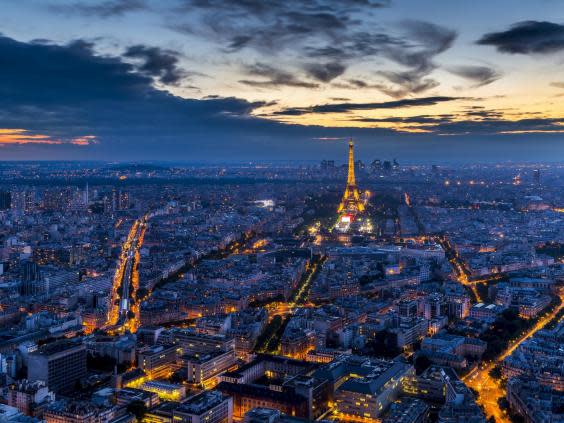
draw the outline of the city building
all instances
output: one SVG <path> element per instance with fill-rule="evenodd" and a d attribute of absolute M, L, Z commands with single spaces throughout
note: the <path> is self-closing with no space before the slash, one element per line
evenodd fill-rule
<path fill-rule="evenodd" d="M 422 400 L 411 398 L 403 398 L 391 404 L 390 409 L 386 416 L 382 419 L 382 423 L 422 423 L 426 422 L 429 416 L 430 407 Z"/>
<path fill-rule="evenodd" d="M 330 396 L 332 392 L 330 383 L 322 378 L 312 377 L 311 373 L 319 366 L 313 363 L 277 356 L 259 355 L 256 359 L 233 372 L 226 372 L 219 377 L 221 381 L 216 389 L 233 398 L 233 414 L 235 419 L 242 419 L 249 410 L 258 407 L 265 407 L 276 409 L 285 414 L 313 420 L 322 415 L 327 409 Z"/>
<path fill-rule="evenodd" d="M 49 403 L 55 400 L 55 394 L 49 390 L 45 382 L 39 380 L 32 382 L 24 379 L 13 384 L 8 387 L 7 400 L 9 406 L 15 407 L 22 413 L 28 416 L 32 416 L 41 417 L 44 409 Z"/>
<path fill-rule="evenodd" d="M 172 418 L 174 422 L 183 423 L 231 423 L 233 420 L 233 400 L 230 396 L 225 395 L 218 391 L 206 391 L 187 400 L 174 409 L 172 413 Z"/>
<path fill-rule="evenodd" d="M 187 370 L 187 382 L 202 386 L 208 388 L 215 385 L 218 380 L 217 376 L 226 371 L 232 368 L 236 365 L 236 358 L 234 349 L 226 351 L 216 351 L 207 353 L 190 355 L 185 354 L 180 358 Z"/>
<path fill-rule="evenodd" d="M 496 320 L 498 316 L 505 308 L 499 305 L 495 304 L 491 304 L 477 303 L 470 308 L 469 317 L 475 319 L 485 321 L 492 322 Z"/>
<path fill-rule="evenodd" d="M 131 423 L 135 420 L 132 415 L 127 415 L 125 410 L 110 406 L 99 406 L 87 401 L 67 401 L 61 400 L 53 403 L 47 407 L 44 413 L 44 418 L 46 423 L 126 423 Z"/>
<path fill-rule="evenodd" d="M 526 340 L 509 356 L 504 359 L 502 365 L 502 372 L 507 379 L 520 376 L 526 379 L 533 380 L 540 385 L 545 386 L 556 391 L 564 391 L 564 352 L 562 348 L 564 341 L 564 324 L 562 322 L 552 329 L 539 331 L 532 337 Z"/>
<path fill-rule="evenodd" d="M 164 401 L 181 401 L 185 398 L 187 394 L 187 390 L 185 385 L 173 383 L 169 383 L 164 381 L 156 380 L 144 380 L 140 385 L 134 385 L 139 387 L 137 388 L 144 391 L 151 392 L 157 394 L 160 399 Z"/>
<path fill-rule="evenodd" d="M 167 344 L 165 345 L 159 345 L 147 346 L 138 350 L 137 353 L 137 361 L 139 368 L 143 370 L 150 378 L 155 378 L 164 377 L 172 373 L 177 368 L 178 348 L 175 344 Z"/>
<path fill-rule="evenodd" d="M 400 360 L 386 360 L 350 355 L 341 355 L 332 362 L 322 366 L 312 374 L 315 378 L 328 381 L 334 393 L 334 400 L 337 418 L 355 420 L 374 421 L 382 417 L 389 405 L 398 398 L 415 374 L 414 367 Z"/>
<path fill-rule="evenodd" d="M 28 355 L 28 366 L 27 377 L 29 381 L 44 381 L 47 385 L 48 389 L 56 393 L 63 392 L 67 392 L 75 388 L 80 380 L 86 376 L 87 369 L 86 366 L 86 347 L 84 344 L 70 341 L 61 341 L 47 344 Z"/>
<path fill-rule="evenodd" d="M 525 377 L 517 377 L 509 380 L 507 384 L 507 392 L 506 396 L 510 408 L 513 413 L 519 415 L 526 423 L 549 422 L 557 422 L 564 421 L 564 396 L 562 392 L 541 384 L 533 379 Z"/>
<path fill-rule="evenodd" d="M 338 418 L 340 415 L 344 419 L 359 419 L 369 421 L 376 421 L 381 418 L 387 409 L 399 396 L 403 390 L 405 382 L 414 375 L 414 370 L 411 365 L 398 361 L 371 360 L 360 365 L 349 364 L 350 368 L 347 373 L 346 380 L 339 385 L 335 392 L 335 400 Z M 358 375 L 353 378 L 353 374 Z"/>
<path fill-rule="evenodd" d="M 191 329 L 178 329 L 170 331 L 168 334 L 162 333 L 163 341 L 165 340 L 179 344 L 184 354 L 196 354 L 217 351 L 224 351 L 233 350 L 235 347 L 235 342 L 233 338 L 221 334 L 213 335 L 198 333 Z"/>
<path fill-rule="evenodd" d="M 434 336 L 424 338 L 421 344 L 421 349 L 417 354 L 425 356 L 435 364 L 443 366 L 449 366 L 459 370 L 465 368 L 468 364 L 467 359 L 479 360 L 487 348 L 487 343 L 479 339 L 459 336 L 446 333 L 439 333 Z"/>

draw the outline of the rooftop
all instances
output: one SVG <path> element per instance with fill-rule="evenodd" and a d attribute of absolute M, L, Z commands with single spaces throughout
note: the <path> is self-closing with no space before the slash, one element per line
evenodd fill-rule
<path fill-rule="evenodd" d="M 205 391 L 189 399 L 178 407 L 176 411 L 183 413 L 201 415 L 201 414 L 218 405 L 226 399 L 227 397 L 223 395 L 220 391 L 214 391 Z"/>

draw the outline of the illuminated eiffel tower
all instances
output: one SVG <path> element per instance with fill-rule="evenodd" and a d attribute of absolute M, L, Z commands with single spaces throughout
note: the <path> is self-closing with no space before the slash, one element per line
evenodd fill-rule
<path fill-rule="evenodd" d="M 355 174 L 354 151 L 354 144 L 351 138 L 349 142 L 348 171 L 347 185 L 343 196 L 338 208 L 338 212 L 353 215 L 364 211 L 365 207 L 361 200 L 359 191 L 356 183 Z"/>

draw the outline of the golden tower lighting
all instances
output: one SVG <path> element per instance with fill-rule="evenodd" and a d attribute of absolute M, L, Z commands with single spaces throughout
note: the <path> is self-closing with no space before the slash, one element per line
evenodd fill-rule
<path fill-rule="evenodd" d="M 338 213 L 345 212 L 343 213 L 355 214 L 364 211 L 364 205 L 361 200 L 359 191 L 356 184 L 354 158 L 354 144 L 351 138 L 349 142 L 348 169 L 348 172 L 346 188 L 343 196 L 338 208 Z"/>

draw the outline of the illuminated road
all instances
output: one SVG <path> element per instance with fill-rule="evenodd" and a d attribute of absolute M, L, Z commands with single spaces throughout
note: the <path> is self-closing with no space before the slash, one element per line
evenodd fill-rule
<path fill-rule="evenodd" d="M 449 239 L 445 236 L 438 236 L 436 240 L 444 250 L 447 257 L 453 268 L 459 283 L 470 288 L 477 302 L 481 302 L 482 300 L 477 289 L 475 281 L 470 281 L 470 272 L 465 262 L 463 261 L 458 252 L 452 245 Z"/>
<path fill-rule="evenodd" d="M 142 245 L 146 227 L 147 215 L 134 222 L 126 239 L 123 244 L 113 281 L 110 310 L 109 310 L 106 328 L 111 328 L 117 330 L 121 330 L 128 329 L 132 331 L 136 330 L 139 324 L 139 306 L 132 301 L 139 286 L 139 277 L 137 271 L 137 266 L 139 262 L 139 250 Z M 134 314 L 131 318 L 131 310 Z"/>
<path fill-rule="evenodd" d="M 517 339 L 510 342 L 508 348 L 504 351 L 493 361 L 489 363 L 484 363 L 469 373 L 463 380 L 468 387 L 473 389 L 479 394 L 477 403 L 483 407 L 488 418 L 493 416 L 497 423 L 510 423 L 510 420 L 506 412 L 499 407 L 498 400 L 506 395 L 505 389 L 501 386 L 500 381 L 491 377 L 489 373 L 492 369 L 515 351 L 521 343 L 532 336 L 538 331 L 543 328 L 557 316 L 558 312 L 562 309 L 564 300 L 564 294 L 560 293 L 561 304 L 551 312 L 541 317 L 536 324 Z M 487 283 L 502 277 L 504 275 L 493 275 L 489 278 L 481 280 L 470 280 L 469 276 L 470 272 L 459 254 L 446 237 L 442 236 L 436 238 L 445 251 L 459 282 L 471 289 L 478 303 L 482 301 L 476 286 L 479 283 Z"/>
<path fill-rule="evenodd" d="M 298 286 L 296 292 L 294 292 L 289 302 L 280 301 L 269 303 L 265 307 L 268 311 L 270 321 L 274 316 L 279 316 L 283 318 L 294 313 L 297 308 L 310 308 L 315 306 L 308 301 L 308 294 L 312 283 L 319 269 L 326 260 L 326 256 L 317 261 L 313 262 Z"/>
<path fill-rule="evenodd" d="M 516 340 L 511 342 L 508 348 L 494 361 L 475 369 L 466 376 L 463 380 L 468 387 L 476 390 L 479 394 L 477 401 L 484 408 L 487 417 L 493 416 L 497 423 L 510 423 L 510 420 L 506 413 L 499 407 L 498 400 L 507 394 L 501 385 L 499 380 L 492 378 L 489 374 L 492 369 L 515 351 L 521 343 L 543 328 L 554 319 L 563 307 L 564 301 L 564 293 L 560 292 L 560 296 L 561 304 L 551 312 L 542 316 L 535 325 Z"/>
<path fill-rule="evenodd" d="M 314 304 L 308 302 L 308 296 L 311 285 L 317 274 L 320 268 L 326 260 L 326 257 L 322 257 L 317 261 L 313 261 L 310 267 L 301 281 L 296 291 L 292 296 L 291 300 L 287 302 L 277 302 L 271 303 L 265 306 L 268 311 L 270 322 L 276 315 L 282 318 L 282 324 L 299 308 L 305 308 L 314 307 Z M 263 347 L 258 350 L 261 352 L 266 352 L 268 348 L 278 350 L 280 345 L 280 337 L 281 333 L 274 332 L 264 343 Z M 272 343 L 276 340 L 277 342 L 275 348 L 272 348 Z"/>

